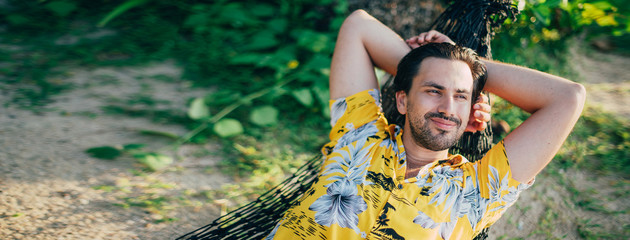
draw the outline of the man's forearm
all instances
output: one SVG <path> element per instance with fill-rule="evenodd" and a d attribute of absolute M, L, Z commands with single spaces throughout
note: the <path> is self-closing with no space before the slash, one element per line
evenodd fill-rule
<path fill-rule="evenodd" d="M 583 87 L 579 84 L 560 77 L 535 70 L 518 66 L 492 61 L 484 60 L 488 69 L 488 78 L 485 89 L 507 100 L 522 109 L 530 113 L 533 113 L 542 108 L 557 105 L 565 106 L 569 107 L 579 105 L 576 96 L 584 91 Z"/>
<path fill-rule="evenodd" d="M 522 109 L 532 114 L 527 120 L 508 135 L 504 140 L 514 179 L 521 181 L 529 181 L 544 168 L 557 152 L 577 121 L 583 109 L 585 98 L 585 91 L 582 85 L 557 76 L 530 69 L 507 64 L 490 61 L 485 61 L 488 69 L 488 80 L 485 89 L 512 103 Z"/>
<path fill-rule="evenodd" d="M 374 88 L 378 88 L 374 71 L 374 65 L 392 74 L 395 74 L 398 63 L 402 57 L 410 51 L 410 48 L 400 36 L 365 12 L 361 10 L 357 10 L 350 15 L 343 23 L 339 33 L 334 52 L 331 66 L 330 83 L 331 98 L 334 99 L 342 97 L 346 97 L 366 89 Z"/>

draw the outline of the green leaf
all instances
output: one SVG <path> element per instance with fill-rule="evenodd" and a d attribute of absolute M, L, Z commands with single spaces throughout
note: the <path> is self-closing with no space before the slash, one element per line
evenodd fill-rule
<path fill-rule="evenodd" d="M 188 110 L 188 115 L 191 119 L 196 120 L 198 120 L 210 117 L 209 107 L 205 104 L 204 98 L 195 98 L 191 104 Z"/>
<path fill-rule="evenodd" d="M 148 2 L 148 0 L 129 0 L 124 3 L 120 5 L 113 10 L 98 23 L 98 26 L 101 27 L 105 26 L 107 23 L 123 13 L 133 8 L 144 4 Z"/>
<path fill-rule="evenodd" d="M 170 157 L 162 154 L 156 153 L 141 153 L 139 154 L 135 154 L 134 156 L 138 161 L 138 162 L 142 164 L 148 168 L 153 171 L 157 171 L 163 169 L 167 167 L 171 164 L 173 163 L 173 159 Z"/>
<path fill-rule="evenodd" d="M 533 8 L 532 11 L 537 19 L 545 25 L 543 26 L 547 26 L 550 24 L 551 18 L 551 10 L 548 5 L 546 5 L 540 4 L 542 5 L 538 5 Z"/>
<path fill-rule="evenodd" d="M 286 29 L 288 24 L 286 19 L 275 18 L 271 20 L 270 20 L 267 25 L 268 25 L 267 30 L 271 31 L 275 33 L 283 33 Z"/>
<path fill-rule="evenodd" d="M 11 14 L 7 16 L 6 17 L 7 21 L 12 24 L 17 25 L 25 24 L 30 22 L 30 19 L 27 17 L 22 15 L 16 14 Z"/>
<path fill-rule="evenodd" d="M 253 36 L 249 44 L 245 46 L 243 50 L 260 50 L 269 48 L 277 46 L 279 43 L 274 34 L 268 31 L 263 31 Z"/>
<path fill-rule="evenodd" d="M 103 147 L 98 147 L 87 149 L 86 151 L 90 156 L 101 159 L 112 160 L 116 158 L 122 154 L 122 151 L 114 147 L 108 146 L 101 146 Z"/>
<path fill-rule="evenodd" d="M 232 91 L 234 90 L 219 89 L 219 90 L 209 94 L 205 97 L 205 102 L 207 103 L 211 103 L 213 107 L 214 106 L 218 106 L 224 104 L 230 104 L 243 98 L 242 94 L 238 92 Z"/>
<path fill-rule="evenodd" d="M 185 21 L 184 20 L 183 26 L 188 27 L 195 27 L 201 25 L 205 25 L 209 22 L 210 18 L 210 16 L 205 12 L 201 12 L 203 13 L 197 13 L 189 15 Z"/>
<path fill-rule="evenodd" d="M 243 128 L 241 124 L 238 120 L 232 119 L 223 119 L 221 120 L 215 124 L 213 129 L 215 133 L 219 136 L 224 138 L 237 135 L 243 133 Z"/>
<path fill-rule="evenodd" d="M 315 83 L 320 82 L 324 79 L 324 77 L 317 73 L 310 71 L 305 71 L 297 73 L 296 78 L 301 82 Z"/>
<path fill-rule="evenodd" d="M 330 109 L 329 107 L 325 107 L 323 108 L 322 109 L 322 115 L 328 119 L 330 119 Z"/>
<path fill-rule="evenodd" d="M 222 11 L 220 12 L 217 20 L 224 23 L 229 24 L 235 27 L 240 27 L 246 25 L 253 24 L 257 20 L 249 16 L 251 15 L 243 9 L 244 7 L 240 3 L 236 3 L 232 2 L 222 7 Z"/>
<path fill-rule="evenodd" d="M 133 150 L 142 148 L 146 145 L 142 144 L 125 144 L 127 145 L 123 145 L 123 149 L 126 150 Z"/>
<path fill-rule="evenodd" d="M 603 27 L 610 26 L 615 26 L 619 25 L 617 21 L 615 19 L 613 15 L 608 14 L 608 15 L 603 16 L 595 20 L 598 25 Z"/>
<path fill-rule="evenodd" d="M 595 2 L 589 3 L 596 7 L 603 10 L 608 10 L 615 9 L 617 8 L 608 1 L 599 1 Z"/>
<path fill-rule="evenodd" d="M 302 88 L 304 89 L 294 90 L 292 93 L 293 96 L 302 104 L 307 107 L 311 107 L 313 104 L 314 99 L 311 93 L 308 88 Z"/>
<path fill-rule="evenodd" d="M 278 71 L 280 70 L 287 69 L 290 62 L 296 59 L 295 49 L 292 47 L 285 47 L 280 49 L 276 50 L 274 54 L 264 59 L 257 63 L 258 66 L 262 66 L 269 67 Z"/>
<path fill-rule="evenodd" d="M 276 11 L 273 6 L 266 4 L 261 3 L 257 3 L 255 8 L 253 9 L 251 9 L 251 14 L 258 17 L 269 17 L 273 16 L 276 12 Z"/>
<path fill-rule="evenodd" d="M 278 110 L 274 107 L 268 105 L 256 108 L 251 112 L 250 117 L 251 122 L 257 125 L 262 126 L 271 126 L 277 124 L 278 120 Z"/>
<path fill-rule="evenodd" d="M 269 58 L 268 57 L 268 56 L 260 54 L 240 54 L 232 58 L 228 61 L 232 64 L 257 64 Z"/>
<path fill-rule="evenodd" d="M 46 7 L 56 15 L 61 17 L 65 17 L 66 16 L 72 12 L 77 9 L 76 3 L 71 2 L 67 1 L 54 1 L 47 4 L 46 3 Z"/>
<path fill-rule="evenodd" d="M 297 37 L 298 42 L 298 46 L 303 47 L 313 52 L 322 52 L 328 49 L 329 43 L 331 39 L 328 35 L 321 33 L 316 32 L 309 30 L 300 30 L 302 31 L 297 31 L 292 34 Z"/>
<path fill-rule="evenodd" d="M 314 86 L 312 89 L 316 97 L 324 108 L 328 108 L 329 104 L 330 96 L 329 90 L 318 86 Z"/>
<path fill-rule="evenodd" d="M 305 66 L 305 68 L 317 71 L 318 72 L 323 73 L 323 70 L 328 70 L 331 64 L 331 60 L 330 57 L 328 57 L 322 54 L 315 54 L 308 62 Z"/>

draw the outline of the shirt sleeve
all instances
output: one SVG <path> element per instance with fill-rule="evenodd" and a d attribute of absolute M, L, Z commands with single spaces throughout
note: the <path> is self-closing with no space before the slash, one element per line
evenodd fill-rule
<path fill-rule="evenodd" d="M 331 115 L 331 124 L 332 128 L 329 136 L 331 141 L 335 142 L 347 133 L 360 128 L 365 125 L 378 119 L 382 116 L 379 93 L 377 89 L 370 89 L 357 93 L 346 98 L 342 98 L 330 101 Z"/>
<path fill-rule="evenodd" d="M 488 226 L 498 220 L 508 207 L 515 203 L 520 192 L 530 187 L 533 183 L 522 183 L 512 178 L 512 174 L 507 157 L 503 140 L 497 144 L 480 160 L 474 163 L 476 171 L 479 193 L 485 204 L 481 207 L 485 210 L 484 219 L 481 224 L 482 227 Z"/>

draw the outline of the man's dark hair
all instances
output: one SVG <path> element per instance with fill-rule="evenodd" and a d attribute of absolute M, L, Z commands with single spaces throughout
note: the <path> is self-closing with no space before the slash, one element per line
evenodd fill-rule
<path fill-rule="evenodd" d="M 413 82 L 414 77 L 418 74 L 423 60 L 430 57 L 453 60 L 459 60 L 465 62 L 469 67 L 471 71 L 473 79 L 472 104 L 476 102 L 485 84 L 487 77 L 487 71 L 484 63 L 479 58 L 477 54 L 471 49 L 447 43 L 429 43 L 412 50 L 405 56 L 400 61 L 397 68 L 397 74 L 394 79 L 391 87 L 393 91 L 389 91 L 389 96 L 382 96 L 388 98 L 394 97 L 394 99 L 383 99 L 384 101 L 393 100 L 393 109 L 386 110 L 386 116 L 390 122 L 403 126 L 405 117 L 399 114 L 395 106 L 395 96 L 390 96 L 396 92 L 401 91 L 408 93 Z"/>

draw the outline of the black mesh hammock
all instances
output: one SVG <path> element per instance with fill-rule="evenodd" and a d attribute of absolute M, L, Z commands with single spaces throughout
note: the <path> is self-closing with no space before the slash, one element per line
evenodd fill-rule
<path fill-rule="evenodd" d="M 211 223 L 177 238 L 179 240 L 187 239 L 191 240 L 204 239 L 262 239 L 268 235 L 289 208 L 298 201 L 317 179 L 322 162 L 321 156 L 312 159 L 300 168 L 291 177 L 262 195 L 254 201 L 220 217 Z M 435 20 L 431 28 L 446 34 L 453 40 L 460 45 L 474 49 L 482 57 L 491 58 L 490 49 L 490 41 L 493 34 L 492 29 L 499 26 L 508 18 L 514 20 L 519 11 L 511 4 L 511 0 L 456 0 Z M 492 146 L 492 131 L 489 126 L 484 132 L 478 132 L 473 134 L 465 133 L 461 140 L 449 152 L 456 153 L 461 154 L 471 161 L 478 161 Z M 382 89 L 383 105 L 385 115 L 390 123 L 400 123 L 402 118 L 396 111 L 390 86 L 392 82 L 390 78 Z M 487 228 L 474 239 L 485 239 L 487 235 Z"/>

